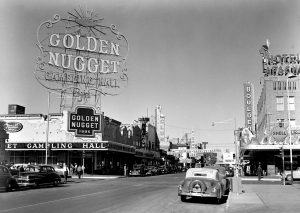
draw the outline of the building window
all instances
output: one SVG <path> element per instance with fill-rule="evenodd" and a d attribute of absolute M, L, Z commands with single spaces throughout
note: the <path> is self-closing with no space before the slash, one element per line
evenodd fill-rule
<path fill-rule="evenodd" d="M 278 96 L 277 95 L 276 100 L 277 111 L 284 111 L 284 100 L 283 96 Z"/>
<path fill-rule="evenodd" d="M 284 119 L 277 119 L 278 126 L 280 127 L 284 127 Z"/>
<path fill-rule="evenodd" d="M 288 109 L 292 111 L 293 110 L 295 110 L 295 97 L 293 96 L 289 96 L 288 104 L 289 103 Z"/>
<path fill-rule="evenodd" d="M 296 90 L 297 89 L 296 82 L 293 82 L 293 90 Z"/>
<path fill-rule="evenodd" d="M 276 82 L 277 84 L 276 80 L 274 83 L 273 81 L 273 90 L 276 90 Z"/>
<path fill-rule="evenodd" d="M 278 82 L 278 90 L 281 90 L 281 82 Z"/>
<path fill-rule="evenodd" d="M 296 120 L 294 119 L 290 119 L 290 123 L 291 127 L 295 127 L 296 125 Z"/>

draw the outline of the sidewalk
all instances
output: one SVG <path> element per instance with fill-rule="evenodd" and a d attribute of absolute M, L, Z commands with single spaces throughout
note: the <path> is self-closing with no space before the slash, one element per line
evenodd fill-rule
<path fill-rule="evenodd" d="M 231 213 L 236 212 L 250 213 L 257 212 L 271 213 L 276 212 L 285 212 L 293 213 L 300 212 L 300 184 L 289 185 L 273 184 L 268 184 L 268 181 L 262 182 L 258 184 L 242 184 L 242 193 L 230 193 L 226 205 L 226 211 Z M 248 180 L 253 178 L 247 178 Z M 242 182 L 244 181 L 242 177 Z"/>
<path fill-rule="evenodd" d="M 267 181 L 275 181 L 273 182 L 277 181 L 281 182 L 281 176 L 279 175 L 274 175 L 272 176 L 262 176 L 261 180 L 262 182 Z M 258 181 L 258 177 L 256 176 L 242 176 L 241 179 L 242 177 L 242 181 Z"/>
<path fill-rule="evenodd" d="M 124 178 L 124 176 L 118 175 L 95 175 L 89 174 L 85 174 L 81 176 L 81 179 L 79 179 L 77 175 L 72 175 L 71 178 L 68 178 L 67 182 L 70 183 L 74 182 L 77 183 L 90 181 L 97 180 L 109 180 L 121 178 Z"/>

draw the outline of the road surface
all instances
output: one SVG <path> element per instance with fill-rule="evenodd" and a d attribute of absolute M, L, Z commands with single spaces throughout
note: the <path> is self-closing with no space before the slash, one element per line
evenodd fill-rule
<path fill-rule="evenodd" d="M 63 213 L 87 212 L 96 213 L 136 213 L 176 213 L 183 212 L 187 213 L 198 212 L 214 213 L 225 212 L 226 200 L 222 203 L 218 204 L 212 199 L 204 199 L 192 200 L 183 203 L 177 195 L 177 187 L 183 179 L 185 173 L 172 174 L 148 177 L 137 177 L 123 178 L 108 180 L 79 180 L 75 180 L 57 187 L 42 187 L 38 189 L 24 189 L 19 191 L 15 191 L 7 193 L 0 193 L 0 213 L 4 212 L 17 213 L 31 213 L 35 212 L 44 213 L 56 212 Z"/>

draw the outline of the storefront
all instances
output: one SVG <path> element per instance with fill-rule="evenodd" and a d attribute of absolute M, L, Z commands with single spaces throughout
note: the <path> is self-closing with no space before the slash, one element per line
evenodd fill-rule
<path fill-rule="evenodd" d="M 123 165 L 127 164 L 129 167 L 136 163 L 142 162 L 147 165 L 152 165 L 160 156 L 154 151 L 139 148 L 134 145 L 132 135 L 128 130 L 122 128 L 122 133 L 120 127 L 121 123 L 105 116 L 101 115 L 101 119 L 94 119 L 96 114 L 78 117 L 80 124 L 78 129 L 71 129 L 73 113 L 66 111 L 62 113 L 50 114 L 50 118 L 48 123 L 47 116 L 40 114 L 27 114 L 5 115 L 0 115 L 0 119 L 4 124 L 4 130 L 8 133 L 5 142 L 5 161 L 13 163 L 26 163 L 48 164 L 67 163 L 67 165 L 75 164 L 84 165 L 86 173 L 109 174 L 122 174 Z M 100 128 L 95 131 L 87 128 L 91 123 L 97 121 Z M 84 135 L 86 132 L 88 136 Z"/>

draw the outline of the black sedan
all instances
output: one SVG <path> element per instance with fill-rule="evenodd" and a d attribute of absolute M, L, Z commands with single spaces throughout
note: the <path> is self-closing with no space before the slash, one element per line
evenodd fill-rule
<path fill-rule="evenodd" d="M 17 182 L 20 187 L 25 187 L 29 186 L 30 187 L 37 188 L 41 185 L 47 185 L 52 184 L 50 185 L 56 186 L 61 183 L 61 178 L 60 176 L 55 170 L 52 166 L 46 165 L 28 165 L 24 172 L 21 172 L 19 177 L 17 178 Z"/>
<path fill-rule="evenodd" d="M 2 165 L 0 165 L 0 191 L 11 191 L 13 189 L 18 189 L 19 187 L 16 180 L 11 174 L 8 168 Z"/>

